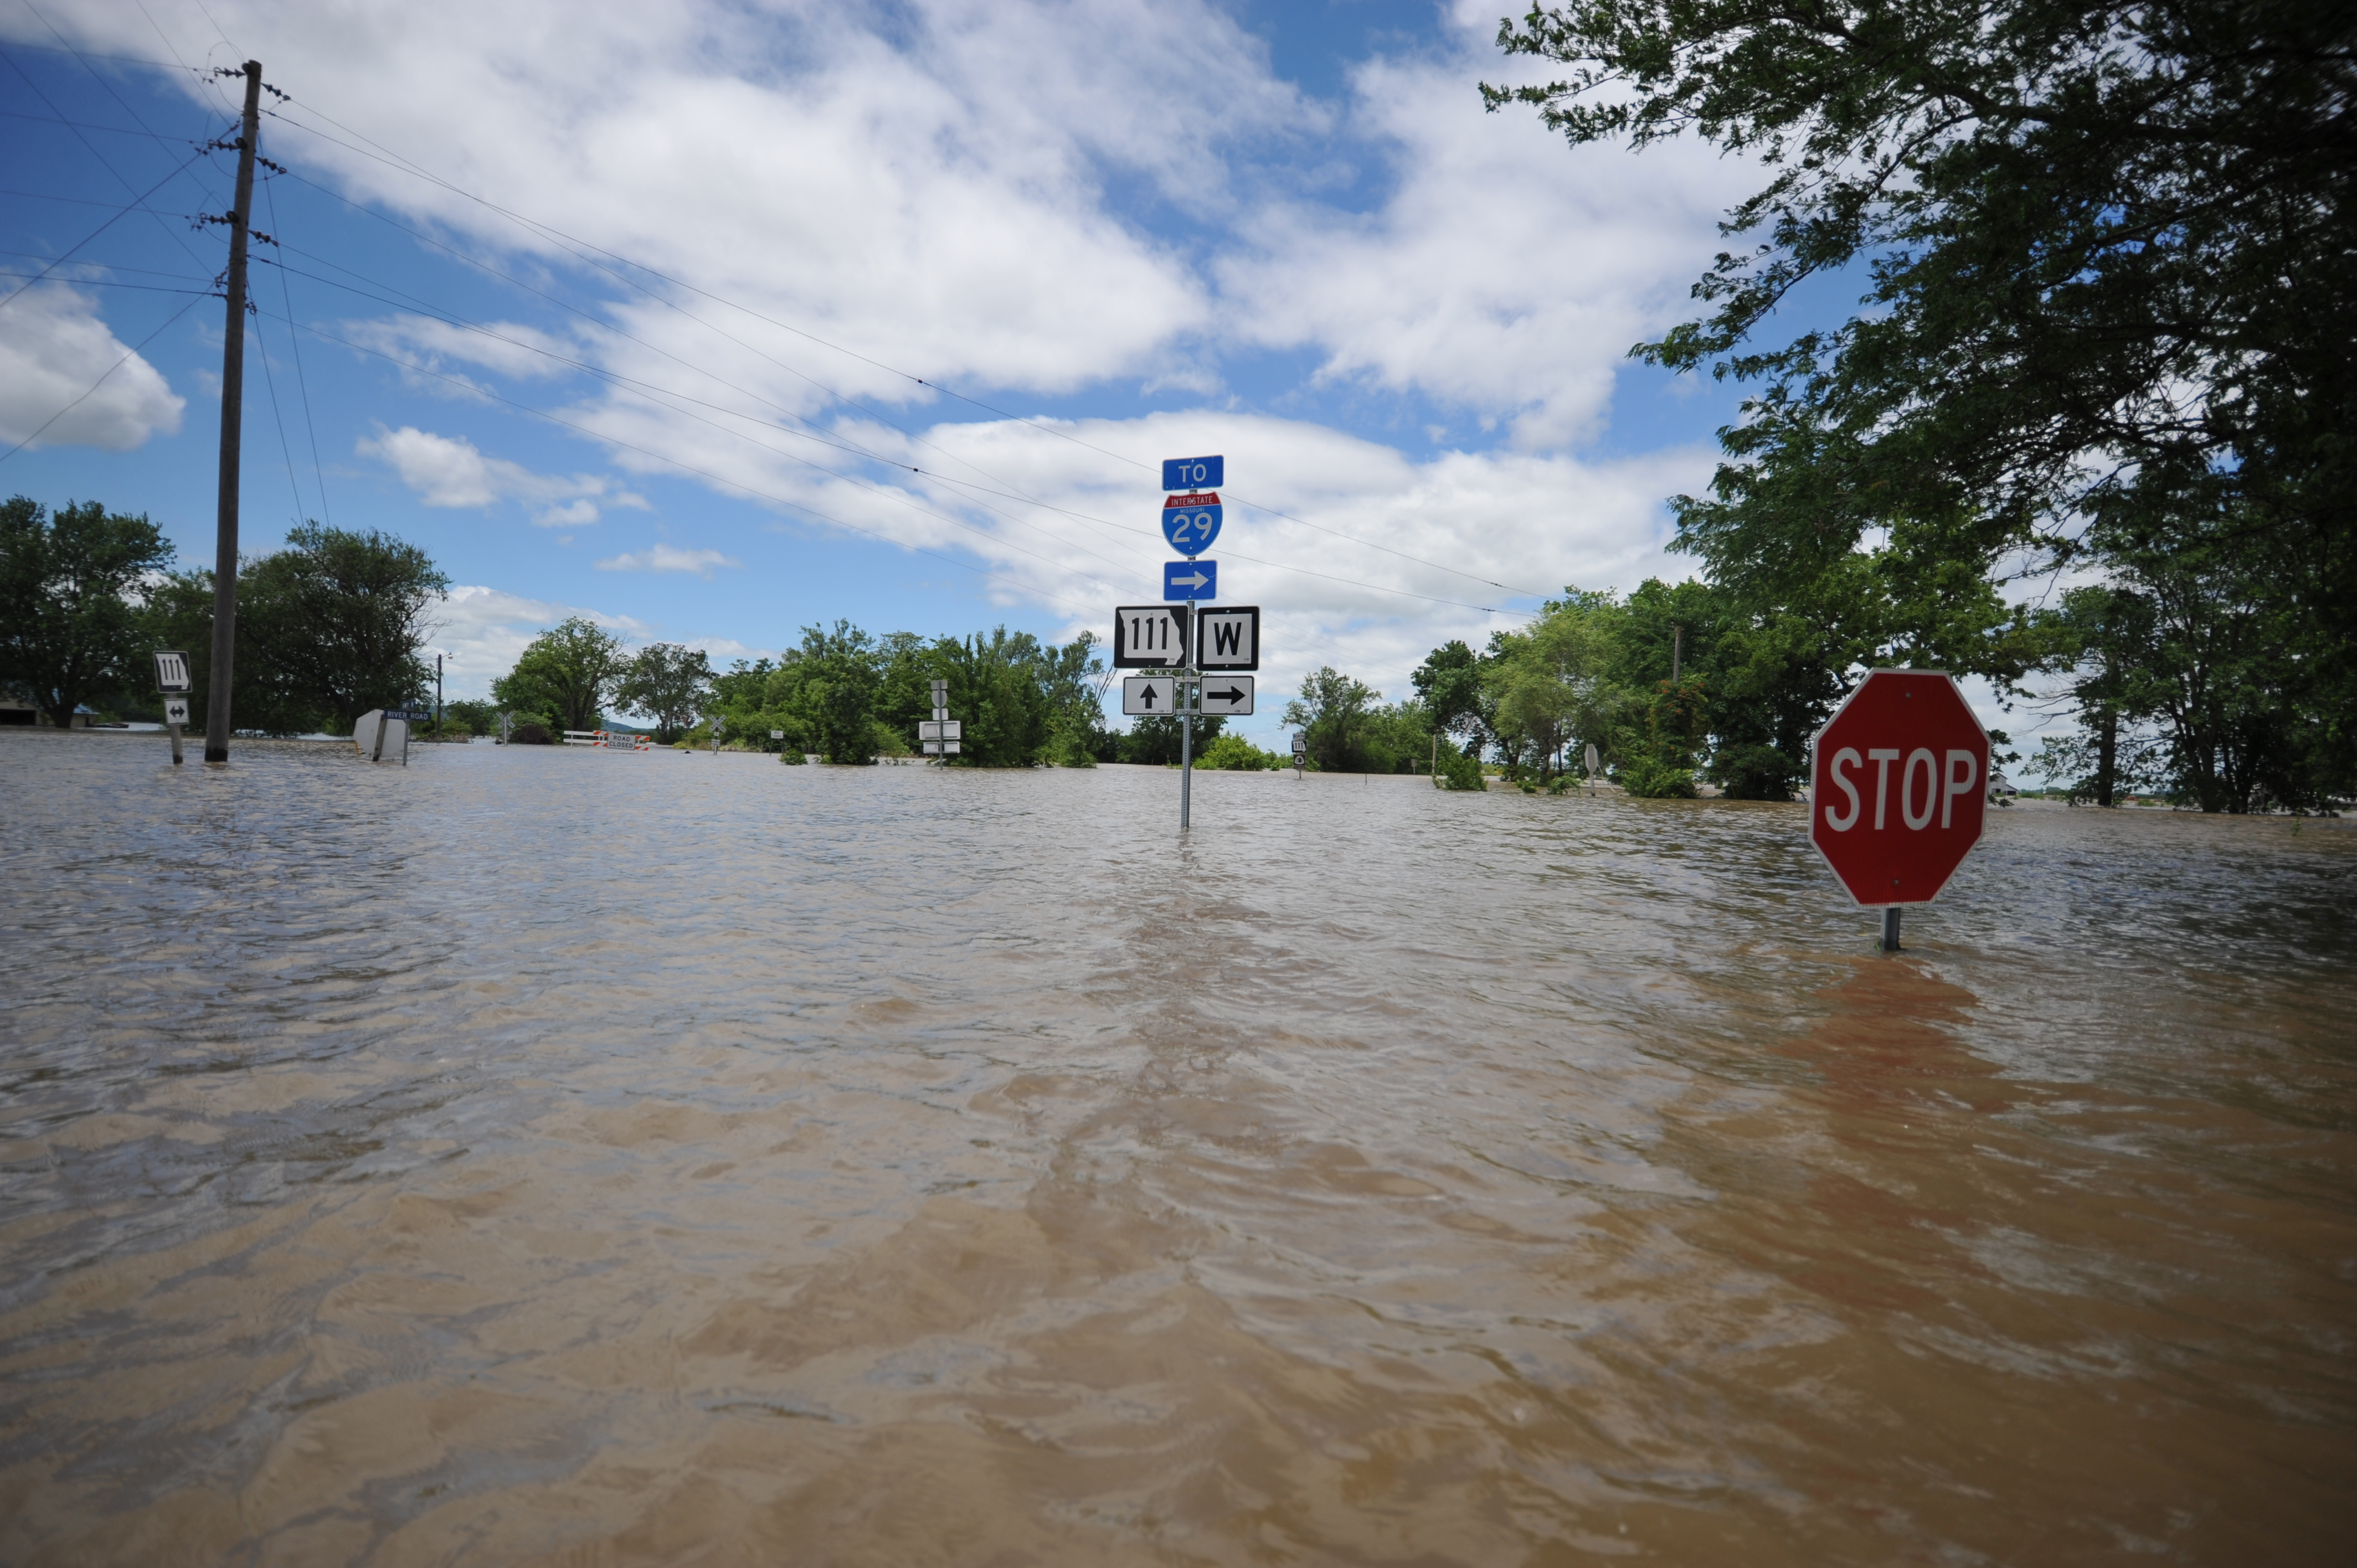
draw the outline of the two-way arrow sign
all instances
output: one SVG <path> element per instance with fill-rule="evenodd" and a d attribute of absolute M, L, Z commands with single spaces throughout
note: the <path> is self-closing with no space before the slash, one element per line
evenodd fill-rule
<path fill-rule="evenodd" d="M 1201 714 L 1237 716 L 1250 715 L 1254 714 L 1254 678 L 1243 675 L 1208 674 L 1201 680 L 1199 690 L 1199 710 Z"/>

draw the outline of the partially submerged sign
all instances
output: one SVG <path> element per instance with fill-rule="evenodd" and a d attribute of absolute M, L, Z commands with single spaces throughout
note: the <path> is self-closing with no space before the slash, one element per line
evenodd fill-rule
<path fill-rule="evenodd" d="M 1870 672 L 1819 732 L 1813 749 L 1810 798 L 1812 842 L 1850 895 L 1861 906 L 1889 908 L 1934 899 L 1979 839 L 1985 823 L 1989 761 L 1988 737 L 1952 678 L 1943 672 L 1879 670 Z"/>
<path fill-rule="evenodd" d="M 179 693 L 190 691 L 192 684 L 187 652 L 181 650 L 156 650 L 154 654 L 158 691 L 164 693 Z"/>

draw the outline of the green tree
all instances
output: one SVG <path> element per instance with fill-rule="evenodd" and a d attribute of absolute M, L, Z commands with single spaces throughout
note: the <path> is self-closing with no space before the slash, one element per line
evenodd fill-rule
<path fill-rule="evenodd" d="M 1327 665 L 1306 677 L 1299 697 L 1288 701 L 1281 723 L 1302 733 L 1310 762 L 1321 771 L 1365 772 L 1377 770 L 1373 765 L 1380 754 L 1383 771 L 1392 771 L 1393 757 L 1371 745 L 1380 731 L 1373 715 L 1382 693 Z"/>
<path fill-rule="evenodd" d="M 670 746 L 706 709 L 714 678 L 705 652 L 670 643 L 651 643 L 640 650 L 621 675 L 615 688 L 615 701 L 624 709 L 653 718 L 657 743 Z"/>
<path fill-rule="evenodd" d="M 840 618 L 832 632 L 816 626 L 805 628 L 801 648 L 791 650 L 773 682 L 784 706 L 793 713 L 810 744 L 831 763 L 868 765 L 874 758 L 872 725 L 881 679 L 879 650 L 875 638 Z"/>
<path fill-rule="evenodd" d="M 1695 287 L 1709 314 L 1635 351 L 1656 364 L 1753 382 L 1707 499 L 1678 498 L 1679 540 L 1756 616 L 1791 607 L 1867 641 L 1896 628 L 1919 644 L 1916 660 L 2007 682 L 2039 656 L 2029 618 L 1993 612 L 1987 579 L 2082 561 L 2113 571 L 2136 537 L 2201 541 L 2194 578 L 2205 591 L 2248 584 L 2254 612 L 2309 666 L 2287 696 L 2324 789 L 2350 786 L 2357 741 L 2339 716 L 2357 710 L 2357 550 L 2352 547 L 2357 275 L 2351 254 L 2348 17 L 2335 6 L 2183 0 L 2141 5 L 2005 0 L 1977 8 L 1869 0 L 1796 6 L 1771 0 L 1589 0 L 1501 27 L 1502 48 L 1568 66 L 1555 82 L 1483 91 L 1491 107 L 1527 102 L 1574 143 L 1622 140 L 1638 148 L 1688 133 L 1764 165 L 1768 182 L 1727 218 L 1730 246 Z M 1762 345 L 1753 339 L 1803 285 L 1818 276 L 1863 277 L 1866 308 L 1838 326 Z M 2242 681 L 2254 670 L 2229 660 L 2219 674 Z"/>
<path fill-rule="evenodd" d="M 1462 639 L 1452 639 L 1431 652 L 1411 676 L 1411 682 L 1428 715 L 1432 732 L 1447 738 L 1464 737 L 1469 754 L 1478 758 L 1484 736 L 1493 732 L 1494 702 L 1485 682 L 1481 658 Z"/>
<path fill-rule="evenodd" d="M 630 665 L 621 640 L 582 617 L 571 617 L 537 637 L 526 647 L 509 673 L 493 682 L 494 700 L 506 708 L 539 717 L 553 729 L 586 731 L 597 728 L 604 711 L 614 702 L 616 690 Z"/>
<path fill-rule="evenodd" d="M 422 699 L 431 688 L 431 671 L 421 655 L 429 630 L 428 618 L 450 583 L 422 549 L 378 531 L 352 532 L 313 523 L 291 530 L 285 548 L 241 564 L 239 590 L 237 685 L 245 690 L 249 670 L 260 706 L 250 714 L 233 695 L 231 714 L 241 725 L 288 733 L 307 728 L 347 734 L 364 711 Z"/>
<path fill-rule="evenodd" d="M 170 547 L 147 518 L 109 513 L 100 503 L 68 504 L 50 517 L 39 504 L 20 494 L 0 506 L 0 680 L 19 685 L 55 725 L 70 728 L 74 710 L 87 701 L 140 683 L 152 649 L 133 597 L 145 576 L 162 571 L 173 558 Z"/>
<path fill-rule="evenodd" d="M 1609 755 L 1618 750 L 1617 729 L 1631 701 L 1628 690 L 1613 678 L 1621 652 L 1620 628 L 1626 617 L 1610 595 L 1568 589 L 1565 600 L 1547 601 L 1539 618 L 1524 630 L 1495 634 L 1482 676 L 1493 706 L 1492 725 L 1512 768 L 1533 768 L 1544 778 L 1559 768 L 1559 757 L 1589 740 Z"/>

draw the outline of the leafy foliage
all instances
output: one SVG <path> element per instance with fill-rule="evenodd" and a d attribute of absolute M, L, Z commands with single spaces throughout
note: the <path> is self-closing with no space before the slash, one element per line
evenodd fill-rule
<path fill-rule="evenodd" d="M 536 717 L 551 731 L 597 729 L 630 665 L 620 639 L 583 618 L 575 617 L 543 633 L 527 646 L 510 672 L 493 683 L 494 700 L 504 707 Z"/>
<path fill-rule="evenodd" d="M 2162 0 L 2158 4 L 2014 0 L 1965 8 L 1921 0 L 1586 0 L 1501 27 L 1506 51 L 1563 62 L 1569 73 L 1541 86 L 1483 90 L 1491 108 L 1525 102 L 1575 144 L 1621 140 L 1636 149 L 1688 133 L 1766 164 L 1769 182 L 1727 217 L 1731 246 L 1695 285 L 1707 314 L 1633 351 L 1656 364 L 1754 382 L 1706 499 L 1678 498 L 1679 541 L 1774 642 L 1787 616 L 1823 636 L 1833 672 L 1873 663 L 1926 663 L 2008 684 L 2069 653 L 2069 626 L 2005 607 L 1991 580 L 2077 564 L 2139 595 L 2179 595 L 2145 667 L 2183 666 L 2207 630 L 2261 623 L 2302 661 L 2297 678 L 2274 682 L 2240 657 L 2197 660 L 2220 681 L 2258 683 L 2223 700 L 2248 736 L 2240 751 L 2303 760 L 2254 765 L 2278 783 L 2233 784 L 2225 753 L 2169 716 L 2169 770 L 2204 806 L 2345 792 L 2357 783 L 2357 747 L 2340 716 L 2357 710 L 2357 541 L 2352 541 L 2352 392 L 2357 385 L 2357 236 L 2349 206 L 2356 61 L 2344 9 L 2280 1 Z M 1764 344 L 1753 339 L 1800 286 L 1821 276 L 1861 278 L 1867 307 L 1839 326 Z"/>
<path fill-rule="evenodd" d="M 422 549 L 380 531 L 355 532 L 307 522 L 289 532 L 284 549 L 241 562 L 230 713 L 237 728 L 272 734 L 346 733 L 370 709 L 422 702 L 432 688 L 432 670 L 421 656 L 433 611 L 449 581 Z M 214 578 L 210 569 L 174 574 L 148 588 L 145 618 L 155 641 L 188 649 L 195 679 L 190 708 L 194 723 L 204 725 L 210 687 Z"/>
<path fill-rule="evenodd" d="M 640 650 L 630 660 L 615 687 L 615 701 L 624 709 L 653 718 L 657 744 L 672 745 L 704 709 L 709 696 L 713 675 L 706 654 L 678 644 L 652 643 Z"/>
<path fill-rule="evenodd" d="M 37 707 L 60 728 L 70 727 L 76 707 L 142 682 L 151 648 L 130 596 L 145 575 L 159 571 L 172 561 L 171 547 L 147 518 L 110 513 L 97 501 L 66 505 L 53 515 L 22 494 L 0 506 L 0 681 L 24 690 Z"/>

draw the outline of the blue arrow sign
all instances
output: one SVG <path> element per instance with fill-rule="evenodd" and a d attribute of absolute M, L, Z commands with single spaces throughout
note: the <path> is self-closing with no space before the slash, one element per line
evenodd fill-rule
<path fill-rule="evenodd" d="M 1222 510 L 1217 491 L 1168 496 L 1162 512 L 1162 531 L 1172 548 L 1189 555 L 1197 554 L 1210 547 L 1221 530 Z"/>
<path fill-rule="evenodd" d="M 1166 563 L 1163 594 L 1166 601 L 1211 600 L 1217 598 L 1217 569 L 1215 562 L 1208 561 Z"/>
<path fill-rule="evenodd" d="M 1167 491 L 1217 489 L 1223 482 L 1223 456 L 1214 456 L 1162 460 L 1162 488 Z"/>

